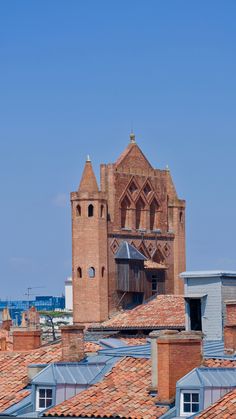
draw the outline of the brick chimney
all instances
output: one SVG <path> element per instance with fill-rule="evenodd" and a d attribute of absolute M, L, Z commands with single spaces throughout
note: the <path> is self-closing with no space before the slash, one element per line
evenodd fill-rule
<path fill-rule="evenodd" d="M 12 321 L 8 307 L 7 307 L 3 309 L 2 316 L 2 323 L 1 328 L 5 330 L 10 331 L 10 329 L 12 325 Z"/>
<path fill-rule="evenodd" d="M 225 352 L 229 354 L 236 352 L 236 301 L 234 300 L 230 300 L 225 302 L 226 304 L 226 323 L 224 327 L 224 344 Z"/>
<path fill-rule="evenodd" d="M 149 391 L 157 391 L 158 377 L 158 370 L 157 366 L 158 362 L 157 341 L 157 339 L 160 335 L 161 331 L 152 331 L 149 335 L 149 336 L 151 340 L 151 389 L 150 387 Z"/>
<path fill-rule="evenodd" d="M 41 345 L 41 330 L 39 329 L 36 330 L 19 328 L 20 329 L 14 330 L 13 331 L 13 350 L 16 351 L 27 350 L 31 350 L 39 348 Z"/>
<path fill-rule="evenodd" d="M 0 351 L 4 351 L 8 349 L 7 348 L 6 337 L 2 337 L 1 339 L 0 337 Z"/>
<path fill-rule="evenodd" d="M 158 366 L 157 365 L 158 375 L 158 381 L 157 385 L 158 391 L 158 400 L 160 403 L 169 404 L 173 402 L 175 396 L 176 386 L 176 382 L 182 377 L 196 367 L 200 366 L 202 362 L 202 333 L 193 331 L 189 332 L 176 332 L 167 330 L 161 333 L 157 340 Z"/>
<path fill-rule="evenodd" d="M 62 361 L 67 362 L 77 362 L 83 359 L 85 355 L 84 350 L 84 330 L 85 326 L 81 325 L 68 325 L 70 326 L 65 326 L 61 328 L 62 348 Z"/>

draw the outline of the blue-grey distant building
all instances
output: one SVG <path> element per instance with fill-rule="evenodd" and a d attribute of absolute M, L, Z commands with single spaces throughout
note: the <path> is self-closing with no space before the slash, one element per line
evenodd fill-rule
<path fill-rule="evenodd" d="M 223 340 L 223 332 L 226 316 L 226 300 L 236 300 L 236 271 L 193 271 L 191 272 L 183 272 L 180 276 L 184 281 L 184 290 L 186 305 L 186 330 L 202 330 L 206 340 Z"/>
<path fill-rule="evenodd" d="M 55 296 L 36 296 L 35 300 L 0 300 L 0 313 L 4 308 L 8 307 L 12 319 L 13 319 L 14 323 L 19 324 L 21 320 L 21 316 L 22 312 L 27 310 L 31 307 L 35 307 L 39 311 L 46 311 L 65 310 L 65 297 L 63 296 L 59 297 Z"/>

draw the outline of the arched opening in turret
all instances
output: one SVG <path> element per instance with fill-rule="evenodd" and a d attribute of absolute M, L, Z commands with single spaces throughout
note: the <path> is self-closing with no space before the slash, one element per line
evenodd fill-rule
<path fill-rule="evenodd" d="M 146 220 L 145 204 L 142 198 L 143 197 L 140 197 L 137 202 L 136 205 L 136 229 L 146 229 Z"/>
<path fill-rule="evenodd" d="M 132 212 L 131 207 L 131 203 L 128 197 L 126 196 L 121 203 L 121 228 L 132 228 L 132 215 L 131 217 Z"/>
<path fill-rule="evenodd" d="M 93 267 L 89 267 L 88 272 L 89 278 L 94 278 L 95 276 L 95 268 Z"/>
<path fill-rule="evenodd" d="M 159 206 L 156 199 L 154 198 L 151 203 L 150 208 L 150 230 L 157 230 L 159 227 L 158 222 L 159 224 L 158 216 L 158 212 Z"/>
<path fill-rule="evenodd" d="M 82 278 L 82 271 L 81 267 L 78 267 L 77 270 L 77 278 Z"/>
<path fill-rule="evenodd" d="M 101 205 L 100 210 L 100 217 L 103 218 L 104 218 L 105 208 L 104 210 L 104 205 Z"/>
<path fill-rule="evenodd" d="M 78 204 L 76 207 L 76 214 L 77 216 L 81 216 L 81 206 Z"/>
<path fill-rule="evenodd" d="M 91 203 L 88 207 L 88 217 L 93 217 L 94 213 L 94 207 Z"/>
<path fill-rule="evenodd" d="M 101 274 L 103 278 L 105 274 L 105 267 L 103 266 L 101 270 Z"/>

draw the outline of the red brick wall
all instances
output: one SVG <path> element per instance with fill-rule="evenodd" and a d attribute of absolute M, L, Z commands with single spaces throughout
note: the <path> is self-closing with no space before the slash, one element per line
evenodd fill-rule
<path fill-rule="evenodd" d="M 5 330 L 10 331 L 10 329 L 12 325 L 12 320 L 3 320 L 1 327 L 1 328 Z"/>
<path fill-rule="evenodd" d="M 181 332 L 177 334 L 163 334 L 157 339 L 158 351 L 158 401 L 170 403 L 174 399 L 176 388 L 176 382 L 182 377 L 196 367 L 200 366 L 202 361 L 202 339 L 199 333 L 193 333 Z"/>
<path fill-rule="evenodd" d="M 7 350 L 7 348 L 6 337 L 2 337 L 1 339 L 0 337 L 0 350 L 3 351 Z"/>
<path fill-rule="evenodd" d="M 224 328 L 224 344 L 225 352 L 232 353 L 234 353 L 236 350 L 236 324 L 234 325 L 226 325 Z"/>
<path fill-rule="evenodd" d="M 40 347 L 41 345 L 41 330 L 17 330 L 13 331 L 13 351 L 30 350 L 35 349 Z"/>
<path fill-rule="evenodd" d="M 61 328 L 62 348 L 62 361 L 69 362 L 77 362 L 83 359 L 84 357 L 84 326 L 82 325 L 76 325 L 78 326 L 72 325 L 74 326 L 65 326 Z"/>
<path fill-rule="evenodd" d="M 106 201 L 103 193 L 99 192 L 93 194 L 79 193 L 72 193 L 72 267 L 73 289 L 73 308 L 74 324 L 81 323 L 100 322 L 108 318 L 108 278 L 107 255 L 107 214 Z M 94 213 L 93 217 L 88 217 L 88 207 L 91 203 L 94 207 Z M 89 267 L 95 268 L 95 278 L 89 278 Z M 81 214 L 79 217 L 75 209 L 79 203 L 81 210 Z M 82 273 L 82 277 L 78 278 L 77 270 L 80 266 Z M 101 204 L 104 208 L 103 218 L 101 217 Z"/>
<path fill-rule="evenodd" d="M 229 325 L 236 325 L 236 301 L 232 301 L 234 302 L 226 302 L 226 324 Z"/>
<path fill-rule="evenodd" d="M 183 281 L 179 279 L 179 273 L 185 270 L 185 201 L 179 200 L 169 171 L 153 169 L 139 148 L 136 144 L 129 144 L 125 151 L 115 164 L 101 164 L 101 191 L 79 191 L 71 194 L 72 212 L 72 267 L 73 287 L 74 323 L 82 323 L 99 322 L 107 319 L 108 315 L 117 310 L 117 305 L 121 297 L 117 291 L 114 255 L 114 240 L 119 244 L 124 239 L 139 248 L 142 243 L 148 248 L 151 244 L 153 250 L 148 252 L 150 259 L 155 249 L 160 248 L 164 255 L 164 263 L 168 266 L 165 279 L 165 293 L 183 294 Z M 127 193 L 131 202 L 131 231 L 125 231 L 121 229 L 121 201 Z M 146 232 L 136 231 L 135 214 L 135 207 L 140 190 L 145 206 L 142 212 L 146 221 Z M 158 212 L 158 226 L 161 230 L 161 234 L 150 232 L 150 205 L 154 196 L 159 205 Z M 95 212 L 93 219 L 87 217 L 87 208 L 90 203 L 94 204 Z M 89 266 L 93 266 L 96 271 L 96 279 L 90 280 L 87 273 Z M 107 214 L 103 220 L 99 215 L 99 209 L 102 203 L 106 206 Z M 133 195 L 128 192 L 129 184 L 134 181 L 138 189 Z M 143 189 L 147 182 L 151 188 L 149 195 L 145 195 Z M 76 273 L 78 267 L 81 267 L 83 273 L 82 278 L 78 279 Z M 147 284 L 145 298 L 149 298 L 151 294 L 151 288 Z M 76 215 L 76 207 L 79 203 L 81 207 L 81 216 Z M 105 267 L 105 276 L 101 277 L 101 268 Z M 168 251 L 164 250 L 167 245 Z"/>

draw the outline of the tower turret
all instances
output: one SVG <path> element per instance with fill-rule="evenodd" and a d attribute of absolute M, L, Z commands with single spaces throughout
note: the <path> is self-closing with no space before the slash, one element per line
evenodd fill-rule
<path fill-rule="evenodd" d="M 73 289 L 73 309 L 74 323 L 93 322 L 99 322 L 105 320 L 108 315 L 108 299 L 107 246 L 107 202 L 105 193 L 99 191 L 96 178 L 93 170 L 91 160 L 87 158 L 78 191 L 71 193 L 72 219 L 72 267 Z"/>

